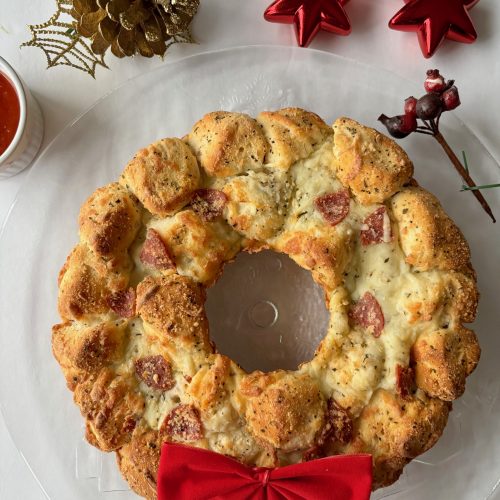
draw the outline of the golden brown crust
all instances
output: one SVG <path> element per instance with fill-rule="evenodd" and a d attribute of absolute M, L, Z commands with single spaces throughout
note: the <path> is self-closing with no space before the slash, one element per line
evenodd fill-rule
<path fill-rule="evenodd" d="M 254 384 L 260 388 L 262 382 L 270 384 L 265 386 L 260 394 L 250 399 L 246 413 L 247 423 L 250 431 L 255 437 L 266 441 L 279 450 L 286 452 L 312 447 L 324 424 L 326 405 L 316 382 L 307 375 L 297 376 L 288 375 L 284 372 L 276 372 L 273 378 L 263 374 L 261 380 L 254 380 Z M 247 395 L 251 392 L 247 390 Z"/>
<path fill-rule="evenodd" d="M 470 330 L 461 327 L 459 330 L 443 329 L 434 332 L 422 333 L 412 347 L 412 355 L 415 365 L 416 384 L 430 396 L 439 398 L 446 401 L 451 401 L 461 396 L 465 389 L 465 379 L 474 369 L 479 361 L 480 349 L 475 333 Z"/>
<path fill-rule="evenodd" d="M 158 141 L 143 149 L 139 150 L 126 167 L 120 179 L 120 183 L 135 194 L 147 210 L 153 214 L 163 217 L 171 214 L 189 202 L 194 191 L 199 186 L 200 174 L 196 159 L 191 150 L 181 139 L 170 138 Z"/>
<path fill-rule="evenodd" d="M 230 225 L 240 233 L 251 240 L 267 240 L 276 235 L 283 225 L 291 193 L 291 186 L 287 178 L 274 173 L 270 174 L 262 172 L 258 173 L 251 173 L 243 177 L 235 177 L 224 186 L 223 190 L 228 199 L 225 211 L 225 215 Z"/>
<path fill-rule="evenodd" d="M 476 315 L 479 297 L 476 286 L 475 278 L 458 272 L 450 272 L 444 273 L 438 272 L 439 277 L 435 282 L 431 282 L 417 293 L 413 291 L 403 302 L 408 314 L 408 322 L 412 324 L 431 321 L 437 315 L 441 315 L 442 319 L 439 326 L 447 328 L 449 325 L 453 328 L 463 322 L 468 323 L 474 321 Z M 429 275 L 422 273 L 423 278 Z"/>
<path fill-rule="evenodd" d="M 285 108 L 277 111 L 268 111 L 260 113 L 257 118 L 262 127 L 270 145 L 265 161 L 266 165 L 283 170 L 288 170 L 290 166 L 298 160 L 308 157 L 314 150 L 318 148 L 325 139 L 332 134 L 332 131 L 319 116 L 311 112 L 298 108 Z"/>
<path fill-rule="evenodd" d="M 212 409 L 218 405 L 223 400 L 227 397 L 227 390 L 225 386 L 226 381 L 230 373 L 231 365 L 231 360 L 224 355 L 216 354 L 212 364 L 200 369 L 192 380 L 189 386 L 188 392 L 197 402 L 197 406 L 202 413 L 210 414 Z"/>
<path fill-rule="evenodd" d="M 285 232 L 280 235 L 274 246 L 278 250 L 287 254 L 302 267 L 311 271 L 315 280 L 327 290 L 332 290 L 341 283 L 344 271 L 350 256 L 351 239 L 346 235 L 341 237 L 333 228 L 325 228 L 320 235 L 314 230 L 309 233 L 296 231 L 292 232 Z"/>
<path fill-rule="evenodd" d="M 128 282 L 128 269 L 106 272 L 106 266 L 99 262 L 83 244 L 76 246 L 68 257 L 59 275 L 59 294 L 58 301 L 59 313 L 63 319 L 70 319 L 83 320 L 90 319 L 96 315 L 102 314 L 110 310 L 107 301 L 112 293 L 126 289 Z"/>
<path fill-rule="evenodd" d="M 379 388 L 354 424 L 354 438 L 349 444 L 341 449 L 342 453 L 371 453 L 373 457 L 373 489 L 389 485 L 397 479 L 401 473 L 404 465 L 417 456 L 431 448 L 441 436 L 447 421 L 451 405 L 438 399 L 427 398 L 422 394 L 409 400 L 404 400 L 384 390 Z"/>
<path fill-rule="evenodd" d="M 156 500 L 157 496 L 157 473 L 159 465 L 161 446 L 161 441 L 158 432 L 154 431 L 149 431 L 143 428 L 139 428 L 134 431 L 131 441 L 122 447 L 117 452 L 117 461 L 121 472 L 132 488 L 136 493 L 149 500 Z"/>
<path fill-rule="evenodd" d="M 336 120 L 333 125 L 334 133 L 334 160 L 332 166 L 336 174 L 342 183 L 351 190 L 361 204 L 382 203 L 409 182 L 413 174 L 413 166 L 403 149 L 392 140 L 375 130 L 361 125 L 352 119 L 343 117 Z"/>
<path fill-rule="evenodd" d="M 92 249 L 95 254 L 105 260 L 118 257 L 126 251 L 134 239 L 140 227 L 141 221 L 141 214 L 139 205 L 135 197 L 117 183 L 112 183 L 95 191 L 86 201 L 81 208 L 79 218 L 80 238 Z"/>
<path fill-rule="evenodd" d="M 188 278 L 175 274 L 167 276 L 157 277 L 148 276 L 137 287 L 137 303 L 138 313 L 147 326 L 152 327 L 147 332 L 151 339 L 155 338 L 162 342 L 172 341 L 181 347 L 193 350 L 207 350 L 209 345 L 208 332 L 208 322 L 204 311 L 205 293 L 203 287 Z"/>
<path fill-rule="evenodd" d="M 87 431 L 93 434 L 93 440 L 102 451 L 112 451 L 122 446 L 130 440 L 132 433 L 144 410 L 144 398 L 138 390 L 134 377 L 119 376 L 110 369 L 103 369 L 97 376 L 93 376 L 78 384 L 74 393 L 75 402 L 80 408 L 82 414 L 87 420 Z"/>
<path fill-rule="evenodd" d="M 201 165 L 208 174 L 217 177 L 225 177 L 242 173 L 248 170 L 256 170 L 261 168 L 268 148 L 267 142 L 257 122 L 252 118 L 245 114 L 217 111 L 206 115 L 196 123 L 186 140 L 195 152 Z"/>
<path fill-rule="evenodd" d="M 470 323 L 474 321 L 476 317 L 479 299 L 479 293 L 477 289 L 475 274 L 469 275 L 458 273 L 450 273 L 450 287 L 448 291 L 449 298 L 452 305 L 452 315 L 457 317 L 459 322 Z"/>
<path fill-rule="evenodd" d="M 370 397 L 374 387 L 379 386 L 385 371 L 386 354 L 384 345 L 371 335 L 358 331 L 351 331 L 347 336 L 342 330 L 331 340 L 331 344 L 323 341 L 317 351 L 317 361 L 326 363 L 326 371 L 325 378 L 328 384 L 333 390 L 333 395 L 337 403 L 354 415 L 359 415 Z M 331 309 L 336 308 L 340 311 L 345 307 L 343 297 L 339 297 L 340 307 L 337 302 Z M 348 319 L 344 317 L 337 322 L 341 324 Z M 337 314 L 336 310 L 331 316 L 334 321 Z M 339 313 L 343 316 L 347 311 Z"/>
<path fill-rule="evenodd" d="M 423 271 L 435 268 L 445 270 L 466 271 L 470 266 L 470 252 L 467 242 L 459 229 L 444 211 L 436 197 L 421 188 L 415 187 L 409 187 L 404 189 L 390 200 L 394 217 L 399 225 L 399 235 L 402 249 L 406 257 L 406 261 L 418 270 Z"/>
<path fill-rule="evenodd" d="M 220 219 L 212 222 L 205 222 L 193 211 L 188 209 L 179 212 L 173 217 L 155 226 L 157 231 L 165 242 L 168 242 L 168 248 L 176 265 L 178 273 L 188 276 L 194 280 L 207 286 L 211 285 L 221 273 L 223 264 L 233 258 L 240 249 L 240 237 Z"/>
<path fill-rule="evenodd" d="M 75 390 L 77 384 L 93 373 L 99 372 L 103 368 L 118 360 L 123 355 L 127 334 L 127 321 L 109 321 L 92 326 L 73 321 L 53 326 L 52 335 L 52 350 L 66 377 L 67 383 L 70 390 Z"/>

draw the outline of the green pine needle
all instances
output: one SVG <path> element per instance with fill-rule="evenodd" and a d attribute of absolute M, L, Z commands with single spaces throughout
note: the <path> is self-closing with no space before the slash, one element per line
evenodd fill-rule
<path fill-rule="evenodd" d="M 465 185 L 463 185 L 461 191 L 469 191 L 480 190 L 485 189 L 496 188 L 500 187 L 500 184 L 491 184 L 487 185 L 483 185 L 470 187 Z"/>
<path fill-rule="evenodd" d="M 490 184 L 488 185 L 473 186 L 471 187 L 464 185 L 462 185 L 462 187 L 461 192 L 466 191 L 472 191 L 486 189 L 495 188 L 500 187 L 500 184 Z M 469 169 L 466 155 L 465 151 L 462 151 L 463 160 L 465 169 L 469 174 Z"/>
<path fill-rule="evenodd" d="M 465 151 L 462 151 L 462 155 L 463 157 L 465 170 L 466 170 L 468 174 L 469 172 L 469 171 L 467 159 Z"/>

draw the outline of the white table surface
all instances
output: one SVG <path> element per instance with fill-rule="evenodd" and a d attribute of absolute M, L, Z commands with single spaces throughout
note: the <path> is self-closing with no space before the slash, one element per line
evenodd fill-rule
<path fill-rule="evenodd" d="M 354 31 L 349 37 L 339 37 L 321 32 L 311 44 L 312 48 L 328 51 L 387 69 L 415 81 L 422 81 L 428 68 L 438 67 L 447 78 L 455 78 L 461 92 L 463 105 L 455 112 L 476 134 L 496 159 L 500 162 L 500 140 L 499 136 L 500 112 L 500 9 L 497 0 L 483 0 L 470 12 L 480 37 L 471 47 L 447 41 L 430 61 L 422 57 L 415 35 L 388 30 L 387 21 L 403 4 L 402 0 L 353 0 L 346 6 Z M 118 60 L 110 56 L 106 59 L 110 69 L 97 68 L 96 80 L 72 68 L 60 67 L 47 70 L 44 54 L 38 49 L 29 47 L 20 49 L 19 45 L 31 37 L 25 25 L 44 22 L 53 13 L 54 3 L 49 0 L 35 2 L 30 0 L 0 0 L 0 55 L 11 63 L 31 89 L 42 108 L 45 120 L 44 146 L 49 144 L 59 132 L 98 99 L 132 77 L 163 64 L 160 59 L 147 60 L 142 58 Z M 295 38 L 292 26 L 266 23 L 261 16 L 271 0 L 202 0 L 202 4 L 193 24 L 193 32 L 200 45 L 177 45 L 169 49 L 167 57 L 173 59 L 200 52 L 232 46 L 262 44 L 295 45 Z M 13 443 L 0 415 L 0 500 L 46 498 Z M 0 181 L 0 226 L 4 219 L 29 169 L 14 177 Z M 395 95 L 395 104 L 404 97 Z"/>

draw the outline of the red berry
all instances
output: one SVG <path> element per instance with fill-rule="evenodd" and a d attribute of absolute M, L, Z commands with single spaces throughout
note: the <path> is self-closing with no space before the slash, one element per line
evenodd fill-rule
<path fill-rule="evenodd" d="M 461 104 L 459 95 L 458 90 L 456 86 L 452 86 L 452 87 L 445 91 L 442 95 L 442 99 L 443 109 L 446 111 L 452 110 L 456 108 Z"/>
<path fill-rule="evenodd" d="M 416 111 L 417 117 L 423 120 L 428 120 L 436 118 L 442 110 L 442 103 L 441 99 L 439 95 L 435 93 L 429 93 L 421 97 L 417 102 L 416 107 Z"/>
<path fill-rule="evenodd" d="M 404 115 L 400 115 L 392 117 L 388 117 L 383 114 L 377 119 L 385 125 L 390 135 L 395 138 L 404 138 L 416 129 L 416 119 L 409 117 L 408 118 Z M 415 124 L 415 128 L 413 128 L 412 120 Z"/>
<path fill-rule="evenodd" d="M 416 108 L 417 100 L 415 97 L 411 96 L 405 100 L 405 105 L 404 107 L 405 115 L 416 117 Z"/>
<path fill-rule="evenodd" d="M 439 70 L 436 69 L 432 70 L 427 70 L 427 77 L 424 83 L 424 87 L 427 92 L 440 92 L 445 89 L 446 85 L 444 78 L 440 75 Z"/>
<path fill-rule="evenodd" d="M 406 115 L 402 115 L 402 123 L 401 130 L 406 133 L 410 133 L 416 131 L 418 124 L 417 125 L 416 113 L 415 115 L 409 114 L 404 114 Z"/>

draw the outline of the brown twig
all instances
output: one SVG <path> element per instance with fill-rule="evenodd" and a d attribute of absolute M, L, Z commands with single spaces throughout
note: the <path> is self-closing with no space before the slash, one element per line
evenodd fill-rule
<path fill-rule="evenodd" d="M 442 135 L 437 129 L 433 135 L 437 141 L 442 147 L 448 156 L 455 168 L 469 187 L 474 188 L 477 186 L 469 174 Z M 484 210 L 491 218 L 495 224 L 496 220 L 489 205 L 480 191 L 473 188 L 472 192 Z"/>

